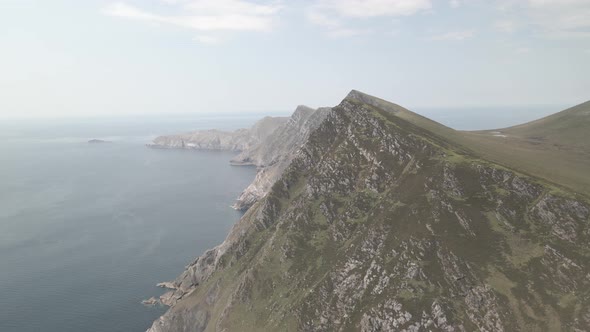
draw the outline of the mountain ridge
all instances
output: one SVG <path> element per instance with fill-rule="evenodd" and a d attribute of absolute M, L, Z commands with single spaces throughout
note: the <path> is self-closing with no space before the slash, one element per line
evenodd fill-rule
<path fill-rule="evenodd" d="M 435 132 L 440 128 L 429 122 L 430 130 L 415 124 L 424 120 L 400 109 L 386 110 L 389 106 L 361 95 L 365 100 L 348 97 L 330 111 L 323 122 L 312 132 L 267 194 L 255 203 L 232 229 L 224 242 L 197 259 L 177 280 L 169 284 L 178 296 L 169 311 L 152 325 L 150 331 L 276 330 L 293 331 L 399 331 L 434 330 L 457 331 L 478 329 L 487 331 L 590 329 L 590 273 L 589 269 L 590 205 L 587 199 L 573 192 L 556 189 L 544 179 L 521 173 L 481 158 L 478 154 Z"/>
<path fill-rule="evenodd" d="M 260 167 L 254 180 L 239 196 L 233 206 L 236 210 L 246 210 L 267 193 L 289 164 L 293 155 L 307 139 L 310 134 L 320 125 L 330 111 L 330 108 L 325 108 L 313 109 L 306 106 L 299 106 L 295 111 L 288 121 L 279 127 L 259 144 L 250 149 L 244 151 L 230 161 L 232 164 L 248 164 L 244 161 L 250 162 Z"/>
<path fill-rule="evenodd" d="M 590 127 L 590 101 L 572 107 L 537 120 L 507 128 L 473 131 L 459 131 L 443 125 L 404 108 L 400 106 L 353 89 L 347 98 L 354 99 L 392 111 L 395 115 L 429 131 L 485 159 L 528 174 L 545 179 L 557 186 L 568 188 L 586 196 L 590 196 L 590 178 L 587 174 L 587 169 L 590 164 L 590 141 L 586 134 Z"/>
<path fill-rule="evenodd" d="M 288 121 L 288 117 L 276 117 L 266 116 L 259 120 L 250 129 L 237 129 L 233 131 L 225 131 L 214 129 L 195 131 L 183 134 L 159 136 L 146 146 L 152 148 L 192 149 L 195 150 L 215 150 L 242 151 L 250 148 L 258 144 L 274 131 L 275 129 Z"/>

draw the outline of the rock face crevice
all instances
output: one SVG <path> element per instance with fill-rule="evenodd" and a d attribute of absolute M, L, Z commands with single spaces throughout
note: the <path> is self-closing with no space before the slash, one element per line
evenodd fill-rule
<path fill-rule="evenodd" d="M 451 143 L 428 127 L 416 125 L 399 116 L 396 108 L 358 92 L 353 93 L 328 112 L 298 147 L 278 159 L 286 161 L 267 193 L 258 199 L 232 229 L 224 242 L 197 259 L 178 279 L 171 283 L 170 310 L 152 325 L 150 332 L 184 331 L 499 331 L 590 330 L 590 205 L 587 198 L 532 177 L 482 159 L 476 153 Z M 256 156 L 244 154 L 242 160 L 264 160 L 262 152 Z"/>

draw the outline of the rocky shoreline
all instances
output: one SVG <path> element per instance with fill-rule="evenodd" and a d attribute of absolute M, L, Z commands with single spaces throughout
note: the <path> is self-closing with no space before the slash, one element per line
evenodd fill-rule
<path fill-rule="evenodd" d="M 235 210 L 246 211 L 266 194 L 281 175 L 290 162 L 296 151 L 307 139 L 312 131 L 320 125 L 331 110 L 330 108 L 323 108 L 315 109 L 302 105 L 297 107 L 293 114 L 287 118 L 274 118 L 267 117 L 260 120 L 250 129 L 242 129 L 232 132 L 224 132 L 216 130 L 208 130 L 179 135 L 161 136 L 155 139 L 153 143 L 145 145 L 150 148 L 164 149 L 222 150 L 227 151 L 241 151 L 238 155 L 229 161 L 232 166 L 255 166 L 259 168 L 254 180 L 240 195 L 232 206 Z M 209 258 L 204 259 L 200 257 L 191 264 L 185 267 L 185 272 L 174 281 L 157 283 L 157 286 L 169 290 L 157 298 L 153 297 L 141 302 L 145 305 L 150 306 L 157 304 L 172 306 L 193 290 L 196 281 L 207 278 L 202 269 L 213 261 L 222 245 L 208 251 L 204 256 Z M 203 144 L 203 142 L 221 142 L 219 135 L 229 137 L 241 137 L 234 140 L 232 144 Z M 254 144 L 250 142 L 253 136 L 258 136 L 258 142 Z M 241 150 L 235 147 L 246 147 Z M 263 127 L 265 132 L 260 132 Z"/>
<path fill-rule="evenodd" d="M 152 143 L 146 144 L 147 147 L 157 149 L 178 149 L 201 150 L 234 151 L 240 153 L 228 162 L 233 166 L 258 166 L 258 172 L 254 180 L 240 195 L 232 206 L 236 210 L 245 211 L 267 193 L 289 163 L 292 155 L 305 141 L 309 135 L 323 120 L 331 109 L 325 108 L 314 109 L 300 104 L 290 117 L 265 117 L 257 122 L 249 129 L 239 129 L 231 132 L 212 129 L 192 132 L 184 134 L 159 136 Z"/>

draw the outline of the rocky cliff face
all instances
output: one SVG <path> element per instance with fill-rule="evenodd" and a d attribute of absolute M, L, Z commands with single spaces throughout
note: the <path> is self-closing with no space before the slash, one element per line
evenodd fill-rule
<path fill-rule="evenodd" d="M 317 128 L 329 112 L 331 108 L 321 108 L 317 110 L 302 105 L 297 107 L 291 117 L 266 117 L 259 121 L 250 129 L 241 129 L 231 132 L 227 132 L 216 130 L 206 130 L 180 135 L 161 136 L 155 139 L 153 143 L 147 146 L 154 148 L 176 148 L 202 150 L 219 150 L 240 151 L 242 152 L 230 161 L 232 165 L 240 166 L 245 165 L 253 165 L 259 167 L 258 172 L 254 180 L 240 195 L 233 206 L 236 209 L 245 211 L 268 192 L 290 162 L 294 154 L 308 138 L 311 132 Z"/>
<path fill-rule="evenodd" d="M 167 296 L 171 309 L 153 324 L 149 331 L 472 331 L 527 331 L 590 330 L 590 206 L 588 199 L 543 181 L 479 158 L 477 153 L 460 148 L 441 137 L 396 115 L 396 110 L 385 110 L 376 104 L 352 94 L 331 111 L 297 151 L 268 194 L 253 205 L 233 228 L 225 241 L 193 262 L 179 278 L 166 286 L 174 289 Z"/>
<path fill-rule="evenodd" d="M 152 144 L 148 144 L 149 147 L 156 148 L 175 148 L 205 150 L 218 150 L 243 151 L 252 148 L 258 144 L 271 134 L 279 127 L 289 120 L 285 117 L 265 117 L 254 124 L 252 128 L 248 129 L 239 129 L 231 132 L 216 130 L 205 130 L 197 131 L 185 134 L 162 136 L 156 138 Z"/>
<path fill-rule="evenodd" d="M 267 166 L 273 163 L 285 153 L 284 146 L 292 145 L 301 140 L 304 132 L 309 133 L 307 122 L 316 110 L 307 106 L 299 105 L 289 119 L 278 127 L 280 129 L 274 131 L 260 144 L 242 152 L 231 161 L 235 165 L 246 164 L 260 166 Z M 316 122 L 322 122 L 320 116 Z"/>
<path fill-rule="evenodd" d="M 306 141 L 311 133 L 323 122 L 331 108 L 321 108 L 316 110 L 305 106 L 299 106 L 292 115 L 288 122 L 282 125 L 259 144 L 250 149 L 244 151 L 233 159 L 231 162 L 238 165 L 249 164 L 258 166 L 259 170 L 254 180 L 237 199 L 234 208 L 241 210 L 246 210 L 266 194 L 281 175 L 297 151 Z"/>

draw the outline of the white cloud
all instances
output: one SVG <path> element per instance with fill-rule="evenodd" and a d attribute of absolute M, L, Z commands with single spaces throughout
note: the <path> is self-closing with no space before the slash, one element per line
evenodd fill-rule
<path fill-rule="evenodd" d="M 168 24 L 201 31 L 268 31 L 273 28 L 275 16 L 282 9 L 277 3 L 273 3 L 264 5 L 242 0 L 203 0 L 183 2 L 171 0 L 162 0 L 178 9 L 179 13 L 175 15 L 164 15 L 151 12 L 121 2 L 108 5 L 103 11 L 106 15 L 130 19 L 148 21 L 157 23 Z"/>
<path fill-rule="evenodd" d="M 498 0 L 500 10 L 511 15 L 518 17 L 519 27 L 527 27 L 533 31 L 545 37 L 554 38 L 590 37 L 590 0 Z"/>
<path fill-rule="evenodd" d="M 413 15 L 421 11 L 428 10 L 432 8 L 431 0 L 320 0 L 313 6 L 320 10 L 333 13 L 343 17 L 352 17 L 356 18 L 406 16 Z"/>
<path fill-rule="evenodd" d="M 449 3 L 449 5 L 453 8 L 457 8 L 461 6 L 461 4 L 462 4 L 460 0 L 450 0 Z"/>
<path fill-rule="evenodd" d="M 271 15 L 276 13 L 282 8 L 277 2 L 265 5 L 241 0 L 195 0 L 186 4 L 186 8 L 198 12 L 230 13 L 239 13 L 245 15 Z"/>
<path fill-rule="evenodd" d="M 156 20 L 158 19 L 157 15 L 154 15 L 124 3 L 113 3 L 105 8 L 103 11 L 106 15 L 121 17 L 124 17 L 132 19 L 152 20 Z"/>
<path fill-rule="evenodd" d="M 471 38 L 475 35 L 475 31 L 473 30 L 462 30 L 460 31 L 452 31 L 437 35 L 435 35 L 430 38 L 431 40 L 440 41 L 460 41 L 465 40 Z"/>
<path fill-rule="evenodd" d="M 533 24 L 540 28 L 545 35 L 551 37 L 590 37 L 590 1 L 586 0 L 528 0 L 529 10 L 529 14 L 532 20 Z"/>
<path fill-rule="evenodd" d="M 370 33 L 371 29 L 361 28 L 352 28 L 358 19 L 366 19 L 380 17 L 394 17 L 409 16 L 432 9 L 432 5 L 430 0 L 318 0 L 308 8 L 306 15 L 309 22 L 326 29 L 328 35 L 342 37 Z"/>

